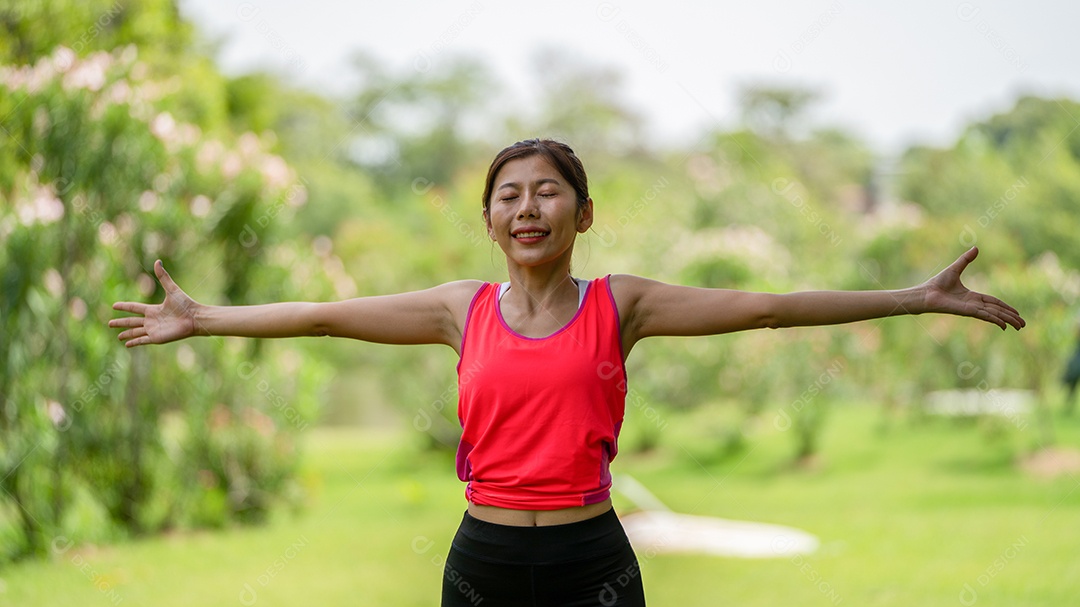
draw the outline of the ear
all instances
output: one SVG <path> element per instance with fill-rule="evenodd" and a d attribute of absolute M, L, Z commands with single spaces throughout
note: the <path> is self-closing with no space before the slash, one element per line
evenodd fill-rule
<path fill-rule="evenodd" d="M 491 223 L 489 214 L 486 209 L 482 211 L 482 214 L 486 229 L 491 240 L 496 242 L 496 237 Z"/>
<path fill-rule="evenodd" d="M 593 224 L 593 201 L 590 196 L 586 201 L 585 205 L 583 207 L 579 207 L 577 231 L 580 233 L 586 232 Z"/>

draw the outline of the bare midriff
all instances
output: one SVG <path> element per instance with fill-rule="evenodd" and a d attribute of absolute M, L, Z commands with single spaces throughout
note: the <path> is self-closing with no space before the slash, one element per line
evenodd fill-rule
<path fill-rule="evenodd" d="M 468 508 L 469 514 L 477 519 L 492 523 L 510 526 L 546 526 L 568 524 L 592 518 L 604 513 L 611 509 L 612 503 L 610 498 L 602 502 L 582 506 L 553 510 L 519 510 L 469 503 Z"/>

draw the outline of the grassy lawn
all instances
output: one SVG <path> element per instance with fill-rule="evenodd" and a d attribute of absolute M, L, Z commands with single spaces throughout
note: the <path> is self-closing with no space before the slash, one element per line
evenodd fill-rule
<path fill-rule="evenodd" d="M 1080 475 L 1038 480 L 1017 472 L 1010 458 L 1034 446 L 1034 430 L 1005 427 L 994 439 L 984 427 L 941 420 L 884 422 L 879 410 L 836 406 L 822 442 L 822 459 L 810 468 L 792 469 L 786 463 L 793 441 L 766 419 L 752 433 L 747 449 L 729 458 L 716 458 L 694 418 L 669 417 L 661 439 L 665 448 L 649 454 L 620 453 L 614 472 L 632 474 L 676 511 L 790 525 L 815 533 L 823 543 L 817 554 L 793 559 L 746 560 L 689 555 L 639 555 L 650 606 L 775 605 L 941 606 L 972 605 L 1072 606 L 1080 595 Z M 350 430 L 318 430 L 311 433 L 303 481 L 312 494 L 307 509 L 298 514 L 282 512 L 266 527 L 180 534 L 105 547 L 74 547 L 57 553 L 50 562 L 25 563 L 0 571 L 0 606 L 149 605 L 156 607 L 202 605 L 357 605 L 438 605 L 442 559 L 464 508 L 463 490 L 448 456 L 416 453 L 416 435 Z M 1057 420 L 1059 445 L 1080 447 L 1080 421 Z M 628 502 L 616 495 L 617 507 L 628 511 Z"/>

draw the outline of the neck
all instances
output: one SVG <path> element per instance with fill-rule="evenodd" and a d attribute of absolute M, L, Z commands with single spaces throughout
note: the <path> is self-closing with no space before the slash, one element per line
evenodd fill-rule
<path fill-rule="evenodd" d="M 508 264 L 508 271 L 511 287 L 507 294 L 527 310 L 538 310 L 553 307 L 564 299 L 572 297 L 576 305 L 578 294 L 577 287 L 569 272 L 569 262 L 535 267 L 521 266 Z"/>

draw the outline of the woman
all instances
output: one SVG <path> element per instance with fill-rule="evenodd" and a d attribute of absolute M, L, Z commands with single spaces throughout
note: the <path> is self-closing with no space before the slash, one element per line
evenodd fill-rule
<path fill-rule="evenodd" d="M 978 254 L 974 247 L 936 276 L 918 286 L 898 291 L 763 293 L 675 286 L 631 275 L 615 275 L 583 282 L 570 276 L 570 265 L 576 235 L 589 229 L 594 219 L 584 166 L 565 143 L 536 139 L 517 143 L 501 151 L 490 166 L 483 195 L 483 218 L 489 235 L 505 253 L 509 281 L 500 285 L 471 280 L 452 282 L 423 291 L 326 303 L 286 303 L 230 307 L 202 306 L 186 295 L 156 261 L 154 270 L 167 295 L 162 305 L 120 302 L 114 308 L 139 315 L 110 321 L 128 347 L 169 342 L 197 335 L 280 337 L 329 335 L 390 344 L 446 344 L 459 353 L 459 417 L 464 428 L 458 451 L 458 476 L 467 483 L 468 508 L 452 544 L 444 572 L 443 605 L 645 605 L 636 559 L 611 505 L 609 463 L 616 453 L 626 391 L 624 360 L 637 342 L 645 337 L 711 335 L 752 329 L 837 324 L 894 315 L 932 312 L 974 317 L 1004 328 L 1025 326 L 1017 311 L 996 298 L 969 291 L 960 282 L 961 273 Z"/>

